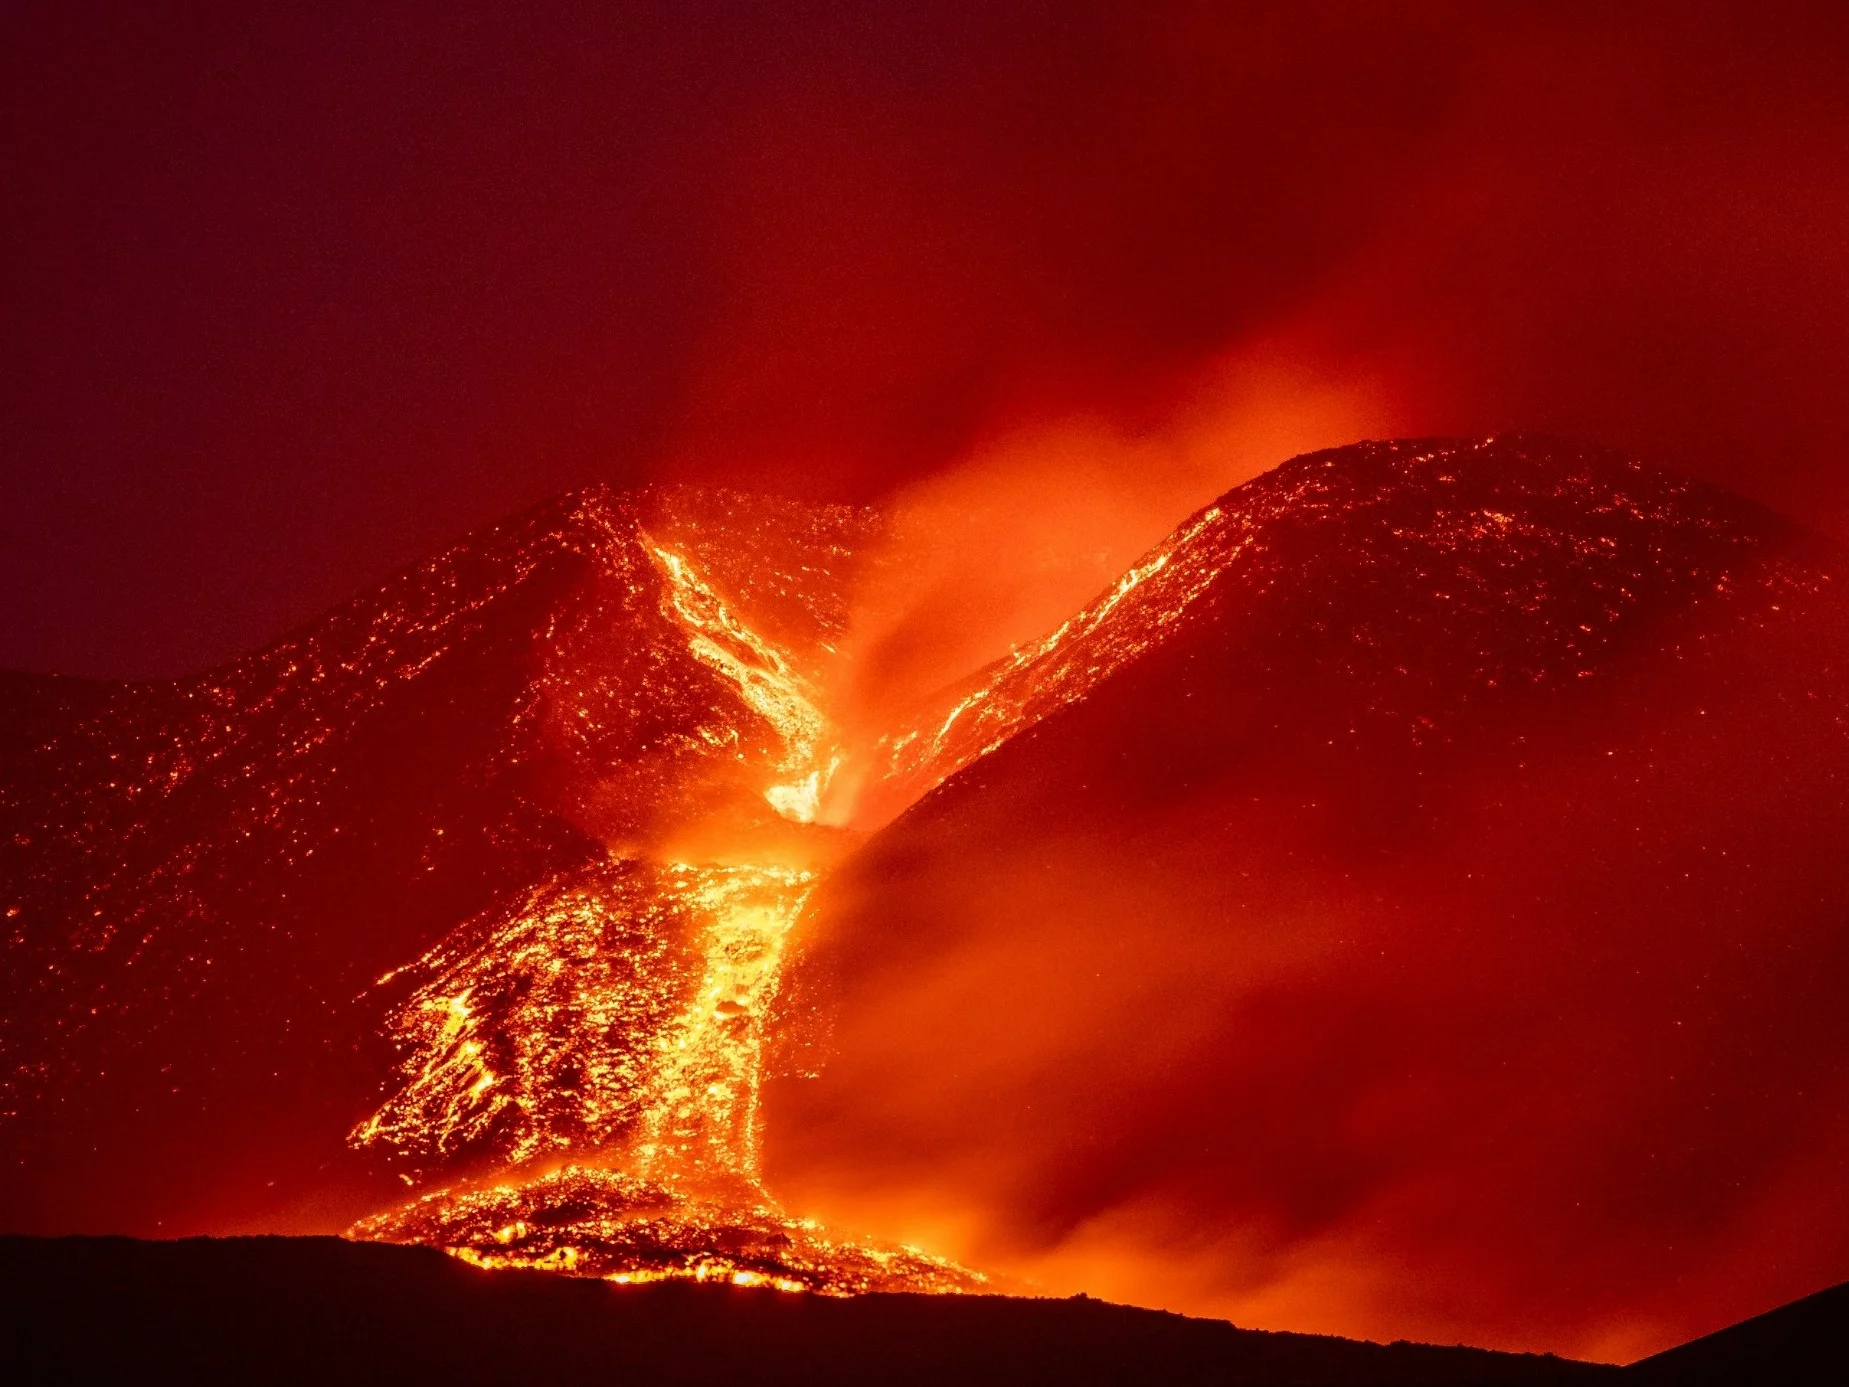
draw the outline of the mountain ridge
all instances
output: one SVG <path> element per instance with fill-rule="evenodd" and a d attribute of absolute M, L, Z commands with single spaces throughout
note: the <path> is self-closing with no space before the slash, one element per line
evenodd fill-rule
<path fill-rule="evenodd" d="M 1434 551 L 1504 551 L 1495 566 L 1510 570 L 1540 549 L 1574 547 L 1582 568 L 1601 558 L 1589 545 L 1617 546 L 1623 529 L 1694 539 L 1678 554 L 1657 559 L 1696 564 L 1685 590 L 1753 549 L 1782 548 L 1815 564 L 1841 565 L 1848 557 L 1837 543 L 1745 498 L 1601 448 L 1520 433 L 1482 440 L 1437 437 L 1363 442 L 1297 456 L 1230 490 L 1186 518 L 1103 593 L 1050 634 L 995 663 L 974 691 L 882 741 L 904 804 L 1008 739 L 1059 704 L 1078 701 L 1093 686 L 1153 648 L 1196 600 L 1222 600 L 1228 583 L 1276 583 L 1277 531 L 1310 531 L 1337 564 L 1356 561 L 1344 553 L 1345 532 L 1396 505 L 1426 512 L 1391 521 L 1394 538 L 1408 537 L 1424 522 Z M 1641 576 L 1634 567 L 1577 596 L 1583 610 L 1598 598 L 1604 622 L 1618 621 L 1639 596 L 1621 581 Z M 1582 625 L 1585 641 L 1564 634 L 1567 623 L 1592 611 L 1579 610 L 1542 622 L 1562 652 L 1592 655 L 1603 632 Z M 1433 579 L 1443 582 L 1483 578 L 1462 568 Z M 1535 681 L 1549 676 L 1543 665 L 1519 671 Z M 1588 527 L 1585 520 L 1602 514 L 1610 523 Z M 1539 593 L 1535 612 L 1556 595 Z M 1654 541 L 1634 532 L 1631 547 Z"/>
<path fill-rule="evenodd" d="M 197 1380 L 498 1382 L 510 1376 L 616 1370 L 647 1381 L 809 1383 L 885 1381 L 1251 1382 L 1265 1387 L 1616 1380 L 1615 1370 L 1553 1358 L 1414 1344 L 1385 1345 L 1257 1330 L 1086 1300 L 1026 1300 L 989 1296 L 871 1295 L 848 1300 L 719 1286 L 614 1287 L 527 1272 L 482 1272 L 424 1249 L 313 1239 L 202 1239 L 159 1244 L 112 1239 L 0 1240 L 0 1282 L 9 1288 L 4 1316 L 31 1334 L 43 1380 L 66 1380 L 73 1371 L 186 1372 Z"/>
<path fill-rule="evenodd" d="M 117 1183 L 84 1176 L 94 1138 L 144 1106 L 143 1132 L 167 1122 L 210 1145 L 240 1125 L 238 1105 L 286 1074 L 302 1085 L 319 1129 L 344 1135 L 393 1063 L 382 1030 L 393 996 L 373 992 L 376 978 L 423 955 L 452 929 L 568 871 L 592 866 L 625 841 L 658 833 L 664 784 L 707 798 L 732 796 L 775 757 L 773 732 L 726 677 L 689 648 L 661 558 L 675 544 L 732 573 L 747 604 L 756 585 L 805 586 L 803 602 L 779 602 L 780 634 L 797 648 L 825 637 L 843 617 L 825 565 L 871 522 L 857 511 L 751 502 L 749 523 L 777 520 L 777 548 L 797 565 L 786 570 L 724 531 L 745 505 L 737 494 L 659 488 L 623 497 L 603 489 L 553 499 L 447 549 L 262 649 L 192 678 L 112 685 L 15 674 L 0 680 L 11 704 L 0 771 L 0 839 L 9 957 L 0 1041 L 7 1099 L 0 1126 L 16 1175 L 68 1187 L 71 1210 Z M 41 1189 L 4 1205 L 7 1220 L 63 1218 Z M 160 1176 L 186 1187 L 188 1158 L 176 1148 Z M 713 737 L 737 744 L 732 771 L 708 755 Z"/>
<path fill-rule="evenodd" d="M 874 1230 L 945 1223 L 974 1231 L 943 1250 L 975 1264 L 1238 1318 L 1298 1305 L 1296 1323 L 1444 1337 L 1505 1325 L 1493 1343 L 1641 1353 L 1733 1319 L 1752 1306 L 1731 1268 L 1751 1263 L 1791 1297 L 1849 1273 L 1849 1222 L 1829 1173 L 1849 1039 L 1833 998 L 1848 977 L 1849 632 L 1840 547 L 1747 501 L 1589 448 L 1498 440 L 1361 445 L 1291 462 L 1215 503 L 1294 490 L 1332 473 L 1318 506 L 1285 505 L 1236 562 L 1199 567 L 1200 588 L 1177 622 L 1111 632 L 1136 658 L 1074 656 L 1084 696 L 1060 702 L 1021 665 L 1023 724 L 920 797 L 819 888 L 789 994 L 818 1037 L 809 1077 L 778 1079 L 768 1094 L 769 1171 L 792 1198 Z M 1109 616 L 1123 619 L 1176 567 L 1135 586 Z"/>
<path fill-rule="evenodd" d="M 1841 549 L 1745 501 L 1580 444 L 1521 438 L 1374 442 L 1297 458 L 1198 511 L 1097 600 L 924 717 L 854 813 L 877 831 L 821 880 L 812 868 L 857 844 L 814 823 L 834 767 L 820 672 L 851 618 L 853 582 L 881 521 L 868 511 L 682 490 L 560 497 L 461 544 L 216 675 L 122 691 L 62 680 L 0 680 L 33 756 L 0 758 L 10 925 L 7 1020 L 6 1223 L 24 1228 L 338 1226 L 363 1213 L 381 1237 L 438 1238 L 519 1264 L 626 1246 L 649 1206 L 710 1207 L 596 1161 L 718 1182 L 743 1201 L 718 1253 L 655 1249 L 648 1275 L 794 1275 L 766 1183 L 834 1222 L 901 1242 L 947 1209 L 984 1236 L 946 1250 L 976 1264 L 1070 1279 L 1058 1259 L 1140 1198 L 1155 1245 L 1104 1248 L 1105 1287 L 1122 1298 L 1218 1307 L 1227 1281 L 1290 1287 L 1288 1265 L 1329 1255 L 1390 1287 L 1263 1313 L 1461 1336 L 1491 1324 L 1505 1343 L 1584 1343 L 1543 1282 L 1579 1285 L 1586 1318 L 1697 1329 L 1738 1310 L 1718 1229 L 1780 1228 L 1740 1202 L 1803 1190 L 1831 1129 L 1813 1099 L 1841 1037 L 1824 1004 L 1841 959 L 1844 705 Z M 1455 1217 L 1394 1182 L 1444 1171 L 1485 1231 L 1420 1242 Z M 1787 1286 L 1840 1264 L 1828 1208 L 1795 1238 Z M 1682 1309 L 1669 1296 L 1662 1233 L 1713 1245 Z M 611 1224 L 551 1177 L 639 1201 Z M 1770 1058 L 1758 1087 L 1727 1076 L 1727 1046 Z M 1652 1191 L 1637 1209 L 1596 1183 L 1602 1167 Z M 1603 1285 L 1584 1260 L 1597 1247 L 1642 1290 Z M 780 1032 L 823 1043 L 766 1071 Z M 1510 1144 L 1514 1134 L 1563 1160 L 1531 1169 Z M 72 718 L 95 730 L 95 754 L 69 756 Z M 1520 1093 L 1558 1117 L 1548 1130 L 1511 1104 Z M 1369 1218 L 1386 1247 L 1340 1242 Z M 1200 1284 L 1148 1280 L 1171 1262 Z"/>

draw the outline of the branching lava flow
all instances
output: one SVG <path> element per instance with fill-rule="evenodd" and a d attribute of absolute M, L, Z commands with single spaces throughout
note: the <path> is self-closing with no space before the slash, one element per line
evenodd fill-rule
<path fill-rule="evenodd" d="M 698 860 L 660 840 L 614 847 L 607 862 L 542 886 L 509 911 L 470 923 L 412 966 L 422 981 L 397 1010 L 393 1025 L 406 1050 L 397 1091 L 351 1135 L 355 1145 L 386 1148 L 411 1164 L 411 1183 L 488 1160 L 496 1170 L 487 1180 L 443 1187 L 352 1228 L 362 1238 L 435 1243 L 479 1265 L 544 1268 L 629 1282 L 679 1278 L 842 1294 L 878 1289 L 961 1290 L 981 1285 L 981 1276 L 916 1250 L 842 1239 L 782 1212 L 759 1177 L 758 1104 L 766 1035 L 788 937 L 814 884 L 814 872 L 777 851 L 778 837 L 744 835 L 755 847 L 730 844 L 725 825 L 751 822 L 753 811 L 738 796 L 688 796 L 719 824 L 680 825 L 707 849 Z M 670 819 L 680 792 L 715 762 L 767 766 L 776 778 L 756 793 L 794 833 L 808 832 L 839 757 L 810 682 L 791 654 L 753 629 L 688 557 L 636 528 L 632 586 L 654 586 L 659 664 L 716 675 L 708 719 L 688 738 L 699 754 L 648 809 Z"/>

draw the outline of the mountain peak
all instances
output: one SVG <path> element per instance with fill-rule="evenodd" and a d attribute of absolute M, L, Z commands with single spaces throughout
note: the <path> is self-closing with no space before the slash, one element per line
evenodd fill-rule
<path fill-rule="evenodd" d="M 1484 689 L 1592 676 L 1601 660 L 1675 610 L 1829 584 L 1833 546 L 1743 498 L 1601 449 L 1545 438 L 1517 436 L 1476 441 L 1436 438 L 1368 442 L 1302 455 L 1233 489 L 1186 520 L 1095 601 L 1044 638 L 1020 648 L 882 743 L 884 779 L 861 812 L 875 823 L 1095 687 L 1200 622 L 1236 621 L 1262 640 L 1246 656 L 1258 658 L 1266 630 L 1290 629 L 1313 641 L 1330 680 L 1392 682 L 1378 661 L 1406 649 L 1444 658 L 1427 672 L 1428 696 L 1454 701 Z M 1400 716 L 1415 723 L 1440 711 L 1408 703 Z M 1391 712 L 1392 696 L 1377 686 L 1375 711 Z"/>

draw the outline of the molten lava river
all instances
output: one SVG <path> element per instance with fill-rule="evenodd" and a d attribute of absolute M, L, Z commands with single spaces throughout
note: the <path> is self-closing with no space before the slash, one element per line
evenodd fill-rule
<path fill-rule="evenodd" d="M 471 923 L 381 986 L 412 973 L 418 986 L 392 1019 L 405 1051 L 400 1087 L 349 1139 L 408 1161 L 407 1184 L 490 1151 L 502 1158 L 498 1177 L 435 1191 L 354 1225 L 351 1237 L 437 1245 L 478 1266 L 540 1268 L 633 1283 L 679 1278 L 845 1295 L 877 1290 L 952 1292 L 981 1287 L 984 1276 L 919 1250 L 836 1237 L 814 1221 L 787 1216 L 762 1183 L 758 1156 L 759 1094 L 767 1037 L 789 935 L 816 881 L 817 838 L 841 837 L 814 820 L 843 755 L 810 673 L 734 611 L 689 558 L 636 531 L 635 597 L 657 601 L 669 643 L 656 664 L 671 671 L 690 660 L 721 684 L 675 773 L 650 787 L 660 800 L 700 805 L 665 834 L 532 892 L 515 909 Z M 713 792 L 711 766 L 763 765 L 769 783 Z"/>
<path fill-rule="evenodd" d="M 614 706 L 619 718 L 647 721 L 652 704 L 692 710 L 691 720 L 658 740 L 677 749 L 665 767 L 622 765 L 587 798 L 620 801 L 622 822 L 647 826 L 612 847 L 605 861 L 545 883 L 511 910 L 472 921 L 378 986 L 415 984 L 390 1020 L 405 1053 L 398 1088 L 349 1138 L 406 1163 L 405 1182 L 419 1188 L 492 1159 L 499 1174 L 439 1189 L 352 1226 L 352 1237 L 436 1245 L 480 1266 L 544 1268 L 630 1283 L 680 1278 L 846 1295 L 878 1290 L 957 1292 L 987 1287 L 989 1277 L 919 1249 L 845 1238 L 782 1210 L 760 1172 L 760 1090 L 790 936 L 822 870 L 855 836 L 820 819 L 881 825 L 955 772 L 1121 668 L 1205 589 L 1225 555 L 1197 551 L 1220 510 L 1197 515 L 1092 604 L 1051 633 L 872 733 L 848 736 L 823 708 L 846 613 L 817 611 L 815 593 L 841 590 L 859 538 L 844 514 L 822 524 L 821 560 L 805 563 L 735 552 L 732 578 L 760 623 L 722 592 L 688 544 L 664 544 L 620 507 L 599 522 L 604 578 L 623 589 L 624 631 L 651 642 L 641 688 L 614 680 L 601 701 L 569 686 L 547 692 L 582 724 Z M 1142 604 L 1158 615 L 1107 638 L 1106 619 Z M 726 530 L 743 546 L 772 525 Z M 780 643 L 757 626 L 789 633 Z"/>

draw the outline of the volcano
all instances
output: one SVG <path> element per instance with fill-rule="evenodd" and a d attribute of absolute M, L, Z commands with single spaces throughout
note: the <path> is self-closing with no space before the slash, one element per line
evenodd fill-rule
<path fill-rule="evenodd" d="M 1740 498 L 1575 444 L 1515 439 L 1371 443 L 1295 459 L 1201 510 L 1070 621 L 859 738 L 829 702 L 860 592 L 897 562 L 875 512 L 684 489 L 566 496 L 484 532 L 258 653 L 189 681 L 118 684 L 12 674 L 0 682 L 7 942 L 0 1219 L 18 1232 L 328 1231 L 445 1247 L 483 1266 L 542 1267 L 617 1280 L 710 1279 L 834 1292 L 976 1289 L 975 1267 L 1149 1304 L 1310 1328 L 1634 1356 L 1849 1276 L 1843 987 L 1849 980 L 1849 635 L 1840 549 Z"/>
<path fill-rule="evenodd" d="M 921 1254 L 844 1248 L 773 1208 L 755 1177 L 759 1048 L 781 949 L 832 833 L 812 825 L 827 731 L 807 672 L 844 620 L 844 580 L 870 517 L 719 494 L 598 492 L 546 505 L 461 546 L 251 658 L 196 681 L 111 688 L 16 677 L 7 804 L 12 851 L 8 1141 L 16 1227 L 109 1222 L 135 1230 L 273 1216 L 292 1199 L 377 1206 L 382 1173 L 414 1186 L 551 1164 L 536 1181 L 434 1196 L 359 1226 L 362 1235 L 436 1238 L 488 1261 L 649 1278 L 682 1274 L 819 1289 L 948 1288 L 969 1278 Z M 615 1153 L 626 1171 L 558 1169 L 561 1160 Z"/>

